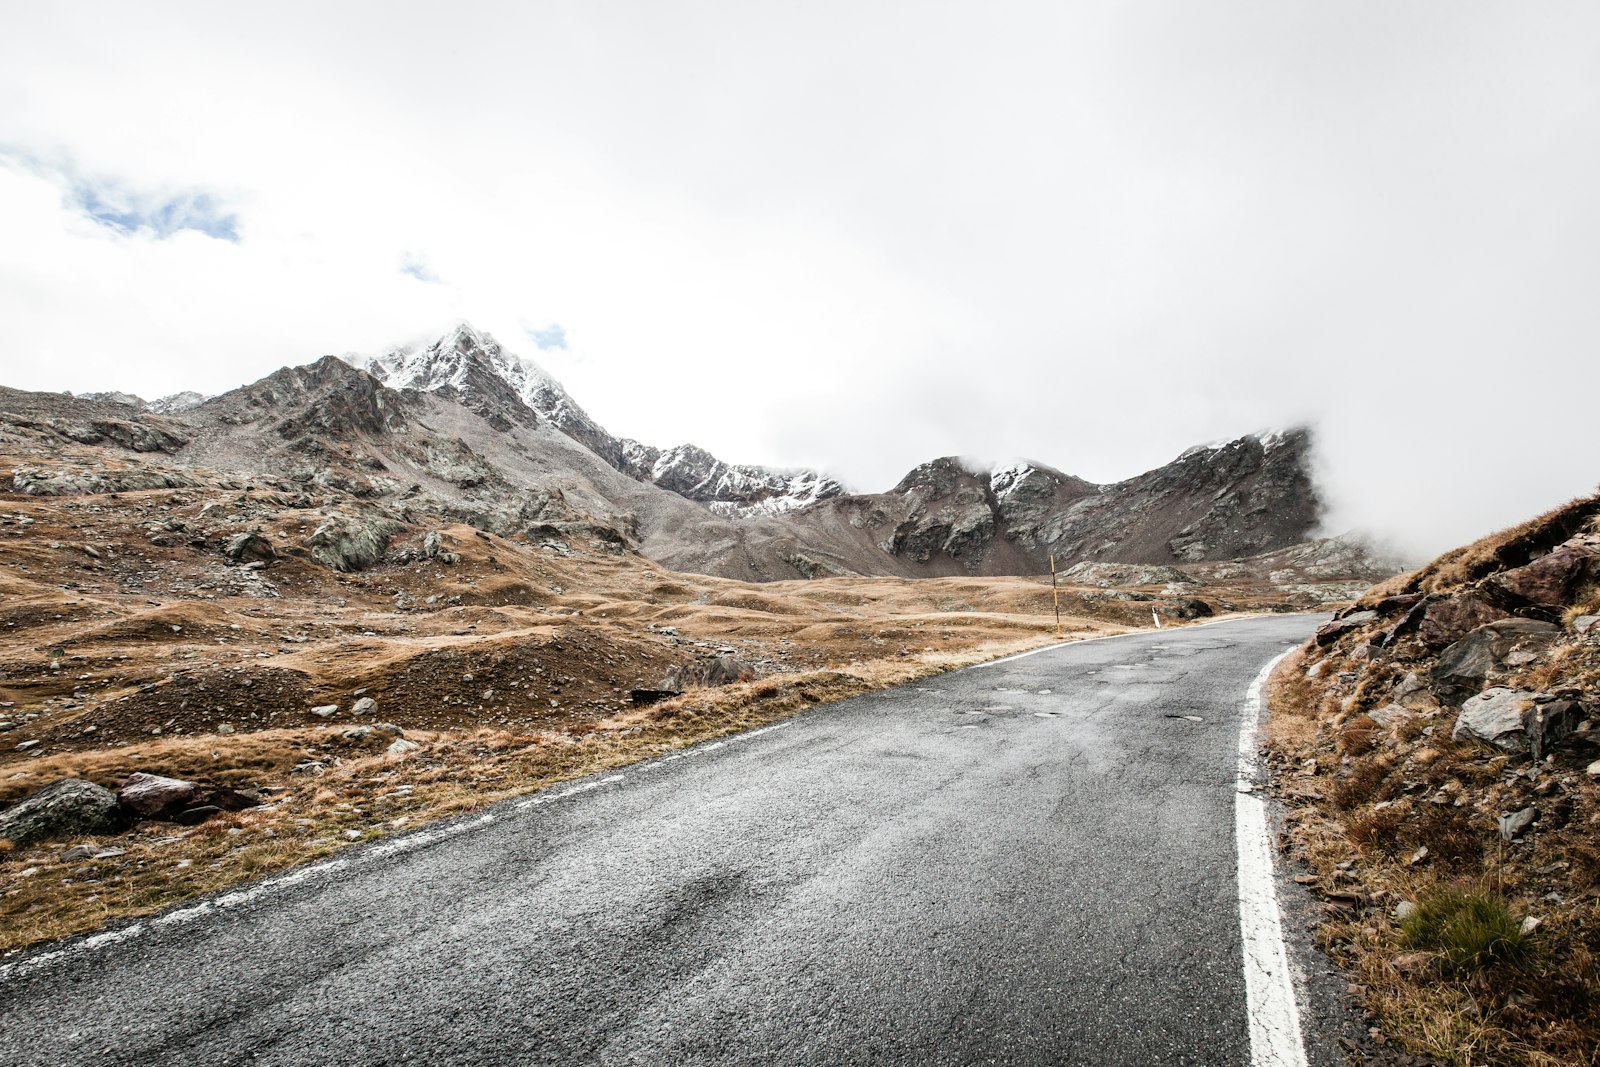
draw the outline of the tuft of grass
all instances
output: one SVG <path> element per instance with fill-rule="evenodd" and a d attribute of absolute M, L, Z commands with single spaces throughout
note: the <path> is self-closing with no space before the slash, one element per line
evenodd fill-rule
<path fill-rule="evenodd" d="M 1382 799 L 1381 793 L 1391 769 L 1391 764 L 1386 761 L 1372 760 L 1356 763 L 1347 777 L 1336 781 L 1329 786 L 1328 799 L 1336 810 L 1349 811 L 1367 802 Z"/>
<path fill-rule="evenodd" d="M 1373 751 L 1377 746 L 1384 733 L 1383 728 L 1367 714 L 1361 714 L 1352 719 L 1342 730 L 1340 736 L 1340 744 L 1345 754 L 1353 757 L 1361 756 Z"/>
<path fill-rule="evenodd" d="M 1364 851 L 1390 854 L 1396 852 L 1395 834 L 1403 822 L 1402 811 L 1392 807 L 1380 810 L 1373 809 L 1351 815 L 1344 820 L 1345 834 Z"/>
<path fill-rule="evenodd" d="M 1424 804 L 1418 807 L 1414 820 L 1405 829 L 1403 840 L 1407 849 L 1428 848 L 1433 862 L 1443 870 L 1468 872 L 1483 869 L 1486 841 L 1484 831 L 1474 826 L 1471 813 L 1461 808 Z"/>
<path fill-rule="evenodd" d="M 1529 954 L 1529 941 L 1501 898 L 1487 889 L 1443 887 L 1423 895 L 1417 902 L 1417 910 L 1400 923 L 1400 943 L 1407 948 L 1436 953 L 1448 971 L 1455 974 L 1481 970 L 1498 963 L 1518 962 Z"/>

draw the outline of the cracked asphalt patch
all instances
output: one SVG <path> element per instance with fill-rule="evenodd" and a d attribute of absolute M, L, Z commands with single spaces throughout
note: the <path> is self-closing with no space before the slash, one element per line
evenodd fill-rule
<path fill-rule="evenodd" d="M 26 1064 L 244 1063 L 261 1064 L 927 1064 L 1243 1064 L 1249 1062 L 1233 833 L 1238 734 L 1244 691 L 1266 660 L 1312 631 L 1311 617 L 1263 617 L 1067 646 L 816 709 L 780 729 L 631 769 L 579 794 L 520 810 L 504 804 L 484 827 L 308 880 L 236 907 L 65 956 L 0 981 L 0 1062 Z"/>

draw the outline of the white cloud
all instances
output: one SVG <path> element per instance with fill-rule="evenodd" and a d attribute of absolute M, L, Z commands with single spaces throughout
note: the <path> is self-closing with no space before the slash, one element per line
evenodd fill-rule
<path fill-rule="evenodd" d="M 1100 481 L 1135 474 L 1196 442 L 1310 418 L 1320 422 L 1338 522 L 1389 530 L 1417 549 L 1439 549 L 1593 488 L 1599 475 L 1588 438 L 1596 365 L 1600 144 L 1582 134 L 1600 120 L 1588 47 L 1600 25 L 1593 6 L 1327 5 L 748 5 L 686 2 L 661 5 L 281 5 L 246 11 L 185 4 L 28 7 L 0 43 L 0 122 L 13 153 L 60 161 L 148 204 L 207 201 L 214 216 L 236 219 L 237 244 L 192 231 L 114 233 L 83 216 L 62 173 L 0 165 L 0 302 L 10 345 L 0 382 L 34 388 L 218 391 L 328 351 L 372 350 L 468 319 L 541 360 L 613 431 L 668 445 L 688 436 L 730 460 L 823 465 L 863 488 L 882 488 L 932 454 L 1026 455 Z M 561 323 L 565 345 L 536 350 L 523 325 Z"/>

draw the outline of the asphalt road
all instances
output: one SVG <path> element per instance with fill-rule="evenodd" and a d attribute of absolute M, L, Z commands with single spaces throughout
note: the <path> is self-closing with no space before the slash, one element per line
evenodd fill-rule
<path fill-rule="evenodd" d="M 626 770 L 622 778 L 524 809 L 503 804 L 492 822 L 404 853 L 373 857 L 180 924 L 147 923 L 139 936 L 58 957 L 0 978 L 0 1064 L 1127 1064 L 1244 1064 L 1250 1061 L 1241 956 L 1233 807 L 1244 691 L 1268 660 L 1312 631 L 1311 617 L 1262 618 L 1077 644 L 812 710 L 781 727 Z"/>

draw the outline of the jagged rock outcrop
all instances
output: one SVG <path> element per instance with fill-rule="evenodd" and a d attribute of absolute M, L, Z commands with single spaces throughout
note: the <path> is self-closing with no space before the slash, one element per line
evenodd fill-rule
<path fill-rule="evenodd" d="M 146 409 L 158 414 L 177 414 L 191 409 L 205 402 L 209 398 L 204 394 L 193 391 L 182 391 L 148 402 Z"/>
<path fill-rule="evenodd" d="M 83 399 L 111 403 L 115 403 L 141 410 L 146 410 L 147 404 L 143 399 L 136 395 L 118 391 L 106 391 L 102 392 L 93 392 L 81 394 Z"/>
<path fill-rule="evenodd" d="M 273 428 L 284 440 L 301 440 L 320 435 L 342 438 L 361 433 L 377 435 L 394 434 L 407 430 L 410 421 L 402 400 L 372 377 L 335 358 L 325 356 L 310 365 L 283 368 L 257 382 L 215 398 L 196 409 L 227 425 L 241 425 L 271 420 Z"/>
<path fill-rule="evenodd" d="M 1518 652 L 1531 656 L 1546 649 L 1560 637 L 1560 628 L 1550 623 L 1526 619 L 1503 619 L 1474 629 L 1441 652 L 1431 671 L 1432 692 L 1444 703 L 1459 704 L 1484 688 L 1489 677 L 1513 669 L 1509 661 Z"/>
<path fill-rule="evenodd" d="M 337 571 L 345 572 L 361 570 L 371 566 L 382 558 L 391 538 L 403 529 L 400 523 L 386 517 L 373 515 L 351 516 L 334 513 L 315 529 L 305 544 L 315 559 Z"/>
<path fill-rule="evenodd" d="M 732 516 L 747 514 L 779 514 L 822 500 L 843 495 L 847 491 L 840 482 L 812 470 L 779 471 L 758 466 L 727 464 L 700 447 L 686 444 L 663 450 L 623 438 L 621 470 L 639 480 L 649 482 L 703 504 L 717 514 Z"/>
<path fill-rule="evenodd" d="M 17 427 L 47 432 L 60 440 L 89 445 L 109 445 L 136 452 L 152 452 L 175 453 L 187 443 L 185 438 L 165 426 L 106 418 L 92 418 L 81 420 L 54 418 L 34 419 L 14 415 L 11 420 Z"/>
<path fill-rule="evenodd" d="M 1310 434 L 1304 429 L 1286 433 L 1245 437 L 1221 446 L 1191 449 L 1169 465 L 1120 483 L 1101 487 L 1036 463 L 1023 463 L 984 473 L 951 456 L 918 466 L 888 493 L 844 498 L 829 505 L 843 511 L 851 527 L 872 531 L 875 543 L 892 556 L 945 573 L 1036 573 L 1046 570 L 1053 554 L 1060 569 L 1085 560 L 1161 565 L 1235 559 L 1303 544 L 1315 527 L 1322 507 L 1309 475 Z"/>
<path fill-rule="evenodd" d="M 344 356 L 345 362 L 369 371 L 374 378 L 395 390 L 415 389 L 454 397 L 499 430 L 533 422 L 536 410 L 531 401 L 544 386 L 555 384 L 539 370 L 505 351 L 494 339 L 463 324 L 428 346 L 419 348 L 392 348 L 377 356 Z"/>
<path fill-rule="evenodd" d="M 148 402 L 137 395 L 118 391 L 84 393 L 80 395 L 81 399 L 117 404 L 157 414 L 175 414 L 197 406 L 207 399 L 206 395 L 192 391 L 183 391 Z"/>

